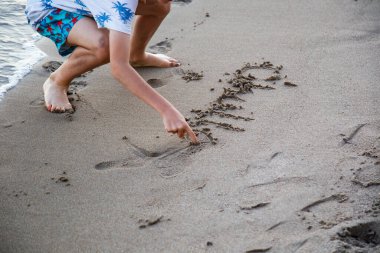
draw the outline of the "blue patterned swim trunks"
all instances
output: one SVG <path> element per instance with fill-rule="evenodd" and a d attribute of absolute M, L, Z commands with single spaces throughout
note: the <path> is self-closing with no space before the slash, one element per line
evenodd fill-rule
<path fill-rule="evenodd" d="M 75 47 L 68 44 L 67 41 L 68 36 L 74 25 L 81 19 L 85 16 L 79 14 L 68 12 L 64 10 L 59 9 L 55 9 L 48 15 L 43 19 L 41 21 L 36 31 L 41 34 L 41 35 L 50 39 L 54 42 L 57 48 L 60 55 L 62 56 L 66 56 L 70 54 L 74 51 Z"/>
<path fill-rule="evenodd" d="M 131 34 L 132 27 L 132 23 L 139 0 L 27 0 L 26 10 L 25 11 L 29 24 L 42 35 L 53 40 L 62 56 L 70 54 L 75 48 L 67 44 L 67 38 L 69 33 L 77 21 L 86 16 L 94 19 L 99 28 L 105 28 L 128 34 Z"/>

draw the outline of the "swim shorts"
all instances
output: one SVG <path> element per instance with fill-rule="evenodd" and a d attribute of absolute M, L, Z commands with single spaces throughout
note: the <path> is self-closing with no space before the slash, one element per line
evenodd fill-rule
<path fill-rule="evenodd" d="M 36 31 L 41 34 L 41 35 L 50 39 L 54 42 L 57 48 L 60 55 L 62 56 L 66 56 L 72 53 L 76 47 L 72 46 L 67 43 L 67 39 L 69 34 L 76 22 L 77 22 L 85 16 L 78 14 L 59 9 L 55 9 L 41 21 Z"/>
<path fill-rule="evenodd" d="M 137 0 L 28 0 L 26 8 L 26 13 L 28 18 L 28 22 L 42 35 L 51 39 L 56 45 L 60 55 L 65 56 L 73 52 L 73 50 L 76 48 L 67 44 L 67 38 L 75 23 L 85 16 L 93 18 L 96 21 L 98 28 L 106 28 L 128 34 L 131 34 L 132 27 L 132 23 L 139 1 Z M 46 17 L 41 18 L 46 12 Z"/>

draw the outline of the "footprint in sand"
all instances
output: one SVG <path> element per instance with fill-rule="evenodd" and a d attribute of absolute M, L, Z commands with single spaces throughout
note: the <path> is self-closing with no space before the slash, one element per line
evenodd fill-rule
<path fill-rule="evenodd" d="M 95 165 L 95 169 L 98 170 L 104 170 L 121 168 L 125 169 L 126 168 L 135 168 L 143 166 L 145 162 L 141 159 L 133 158 L 129 159 L 125 159 L 116 161 L 107 161 L 101 162 Z"/>
<path fill-rule="evenodd" d="M 290 162 L 288 157 L 287 159 L 283 153 L 284 152 L 275 152 L 270 155 L 270 157 L 265 157 L 261 159 L 258 159 L 251 163 L 247 165 L 247 167 L 239 169 L 236 173 L 237 176 L 242 177 L 247 176 L 250 172 L 263 169 L 270 168 L 274 166 L 278 167 L 280 165 L 284 166 L 283 165 Z"/>
<path fill-rule="evenodd" d="M 364 188 L 380 185 L 380 150 L 379 127 L 378 129 L 379 122 L 372 122 L 370 123 L 366 123 L 360 124 L 347 130 L 347 134 L 340 134 L 341 137 L 344 137 L 340 144 L 340 148 L 346 148 L 353 153 L 351 156 L 341 160 L 337 165 L 342 171 L 347 167 L 355 167 L 351 169 L 353 175 L 346 175 L 352 177 L 351 182 Z"/>
<path fill-rule="evenodd" d="M 152 53 L 165 53 L 169 52 L 172 48 L 172 41 L 175 39 L 167 39 L 169 38 L 165 39 L 165 40 L 153 45 L 149 47 L 151 49 Z"/>
<path fill-rule="evenodd" d="M 88 83 L 86 81 L 82 80 L 78 81 L 72 81 L 70 84 L 69 90 L 68 90 L 67 94 L 70 95 L 75 94 L 79 91 L 83 89 L 87 86 Z"/>
<path fill-rule="evenodd" d="M 351 180 L 352 183 L 359 185 L 366 188 L 372 186 L 380 185 L 380 165 L 377 161 L 375 164 L 370 164 L 366 166 L 363 166 L 357 169 L 352 179 Z"/>
<path fill-rule="evenodd" d="M 349 196 L 343 193 L 337 193 L 326 197 L 324 195 L 315 198 L 313 202 L 311 202 L 305 206 L 300 210 L 297 215 L 301 217 L 302 223 L 306 226 L 308 230 L 318 227 L 321 229 L 330 229 L 334 227 L 343 222 L 347 221 L 352 220 L 352 209 L 345 208 L 349 200 Z"/>
<path fill-rule="evenodd" d="M 55 72 L 63 63 L 64 62 L 58 61 L 47 61 L 49 62 L 45 62 L 42 66 L 42 68 L 46 70 L 51 73 Z M 80 77 L 85 77 L 94 70 L 91 70 L 81 75 Z"/>
<path fill-rule="evenodd" d="M 104 161 L 99 163 L 95 165 L 95 170 L 105 170 L 119 168 L 132 168 L 146 166 L 152 166 L 152 165 L 156 168 L 160 169 L 160 176 L 164 178 L 171 178 L 182 173 L 184 170 L 183 164 L 187 162 L 190 155 L 201 150 L 203 145 L 197 146 L 189 146 L 174 148 L 170 148 L 165 150 L 153 151 L 149 151 L 134 144 L 126 137 L 123 137 L 123 140 L 128 144 L 131 149 L 130 157 L 118 160 L 112 161 Z"/>
<path fill-rule="evenodd" d="M 45 62 L 42 66 L 44 69 L 51 73 L 57 70 L 63 63 L 64 62 L 56 61 L 47 61 L 49 62 Z"/>
<path fill-rule="evenodd" d="M 150 86 L 154 88 L 158 88 L 166 85 L 167 83 L 165 82 L 161 79 L 156 79 L 155 78 L 147 80 L 147 82 Z"/>
<path fill-rule="evenodd" d="M 334 239 L 339 240 L 346 245 L 350 246 L 352 248 L 352 252 L 368 252 L 380 252 L 380 221 L 369 221 L 371 222 L 359 223 L 355 224 L 351 226 L 342 228 L 337 234 Z"/>
<path fill-rule="evenodd" d="M 153 161 L 153 164 L 155 167 L 160 169 L 160 176 L 164 178 L 172 178 L 177 176 L 181 174 L 185 171 L 185 165 L 190 162 L 190 156 L 195 153 L 201 151 L 205 144 L 202 144 L 198 146 L 188 146 L 169 150 Z"/>
<path fill-rule="evenodd" d="M 151 159 L 155 157 L 160 156 L 160 153 L 147 151 L 147 150 L 140 148 L 134 145 L 132 146 L 131 144 L 132 150 L 132 152 L 130 153 L 128 158 L 120 159 L 121 160 L 108 161 L 104 161 L 99 163 L 95 165 L 95 169 L 98 170 L 119 169 L 122 168 L 124 169 L 127 168 L 134 168 L 138 167 L 147 166 L 150 162 Z M 122 138 L 124 139 L 122 140 L 128 140 L 126 139 Z"/>

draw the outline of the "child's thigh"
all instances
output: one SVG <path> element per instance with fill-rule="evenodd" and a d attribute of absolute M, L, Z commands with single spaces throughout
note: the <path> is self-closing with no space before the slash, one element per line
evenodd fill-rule
<path fill-rule="evenodd" d="M 85 17 L 75 24 L 75 25 L 69 34 L 67 41 L 70 45 L 76 46 L 80 46 L 87 49 L 92 50 L 100 48 L 107 48 L 109 39 L 109 33 L 108 29 L 99 29 L 93 18 Z"/>

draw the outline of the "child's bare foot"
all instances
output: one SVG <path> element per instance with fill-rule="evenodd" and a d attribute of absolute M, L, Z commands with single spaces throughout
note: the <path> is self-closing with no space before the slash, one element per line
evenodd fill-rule
<path fill-rule="evenodd" d="M 50 78 L 48 78 L 45 82 L 43 86 L 44 93 L 45 105 L 48 111 L 58 113 L 62 113 L 68 111 L 73 110 L 73 108 L 68 99 L 67 94 L 67 87 L 62 86 L 58 85 Z"/>
<path fill-rule="evenodd" d="M 180 62 L 175 59 L 170 57 L 163 54 L 157 54 L 147 53 L 147 51 L 142 59 L 132 59 L 132 56 L 130 62 L 133 67 L 158 67 L 163 68 L 176 67 L 180 66 Z"/>

